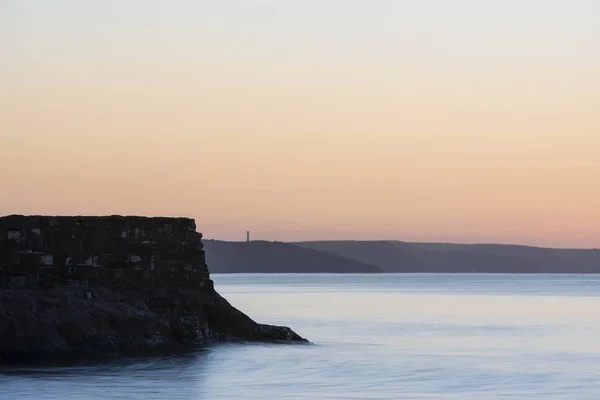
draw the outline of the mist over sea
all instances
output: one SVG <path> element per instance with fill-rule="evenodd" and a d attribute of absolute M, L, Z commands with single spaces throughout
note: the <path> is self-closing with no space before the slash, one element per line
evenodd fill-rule
<path fill-rule="evenodd" d="M 33 365 L 0 369 L 0 400 L 47 399 L 57 400 L 84 399 L 205 399 L 429 399 L 478 400 L 515 399 L 571 400 L 600 399 L 600 275 L 544 275 L 406 274 L 332 275 L 326 274 L 266 275 L 213 275 L 217 290 L 235 306 L 260 322 L 286 325 L 313 342 L 309 345 L 237 344 L 218 345 L 192 353 L 152 358 L 109 358 L 105 360 L 86 360 L 76 365 L 55 364 Z"/>

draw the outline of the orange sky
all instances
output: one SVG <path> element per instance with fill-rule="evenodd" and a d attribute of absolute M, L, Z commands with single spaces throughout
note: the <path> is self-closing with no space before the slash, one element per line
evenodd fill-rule
<path fill-rule="evenodd" d="M 0 54 L 0 213 L 181 215 L 194 217 L 205 237 L 242 240 L 248 228 L 256 239 L 279 240 L 340 239 L 382 239 L 517 243 L 569 247 L 598 247 L 600 229 L 600 6 L 590 1 L 505 1 L 489 7 L 471 0 L 456 1 L 451 9 L 446 2 L 430 0 L 422 3 L 383 0 L 375 7 L 359 1 L 301 2 L 262 1 L 182 2 L 178 8 L 163 2 L 101 2 L 97 4 L 63 1 L 51 3 L 9 0 L 0 7 L 0 46 L 9 50 Z M 439 13 L 427 11 L 437 5 Z"/>

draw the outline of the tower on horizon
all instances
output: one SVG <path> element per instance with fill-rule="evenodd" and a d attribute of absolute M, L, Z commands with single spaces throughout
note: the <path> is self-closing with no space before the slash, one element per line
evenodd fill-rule
<path fill-rule="evenodd" d="M 250 241 L 250 231 L 245 232 L 248 234 L 246 236 L 247 240 L 248 244 Z"/>

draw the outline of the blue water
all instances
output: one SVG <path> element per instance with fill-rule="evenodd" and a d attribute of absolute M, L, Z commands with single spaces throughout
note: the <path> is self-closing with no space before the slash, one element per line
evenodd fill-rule
<path fill-rule="evenodd" d="M 157 358 L 116 360 L 72 366 L 42 366 L 0 370 L 0 399 L 128 399 L 435 399 L 477 400 L 508 399 L 600 399 L 600 276 L 556 275 L 213 275 L 217 289 L 233 304 L 261 322 L 289 325 L 315 344 L 309 345 L 221 345 L 191 354 Z"/>

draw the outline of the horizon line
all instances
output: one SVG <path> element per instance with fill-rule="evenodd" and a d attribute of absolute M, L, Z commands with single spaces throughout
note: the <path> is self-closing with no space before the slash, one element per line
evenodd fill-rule
<path fill-rule="evenodd" d="M 285 241 L 280 240 L 256 239 L 252 239 L 248 242 L 264 242 L 277 243 L 294 244 L 303 243 L 326 242 L 397 242 L 411 245 L 426 244 L 466 245 L 467 246 L 484 246 L 488 245 L 495 246 L 508 246 L 558 250 L 581 250 L 600 251 L 600 248 L 594 247 L 556 247 L 537 245 L 533 245 L 510 243 L 504 243 L 500 242 L 496 243 L 492 242 L 450 242 L 442 241 L 438 242 L 434 241 L 407 241 L 396 239 L 330 239 L 308 240 Z M 245 240 L 230 240 L 214 238 L 203 237 L 202 241 L 215 241 L 235 243 L 249 243 Z"/>

